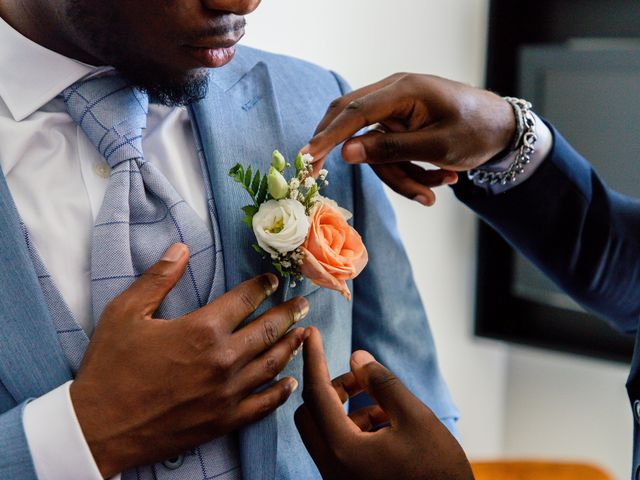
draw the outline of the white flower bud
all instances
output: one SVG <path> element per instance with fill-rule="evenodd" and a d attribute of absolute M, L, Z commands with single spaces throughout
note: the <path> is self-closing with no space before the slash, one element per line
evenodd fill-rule
<path fill-rule="evenodd" d="M 287 165 L 286 161 L 284 157 L 278 150 L 274 150 L 273 154 L 272 155 L 272 159 L 271 166 L 280 172 L 283 172 Z"/>
<path fill-rule="evenodd" d="M 268 179 L 268 192 L 274 199 L 278 200 L 286 197 L 289 191 L 289 188 L 286 180 L 280 172 L 275 168 L 271 167 L 269 172 Z"/>
<path fill-rule="evenodd" d="M 307 177 L 304 182 L 304 184 L 305 188 L 309 189 L 313 187 L 316 183 L 315 179 L 312 177 Z"/>

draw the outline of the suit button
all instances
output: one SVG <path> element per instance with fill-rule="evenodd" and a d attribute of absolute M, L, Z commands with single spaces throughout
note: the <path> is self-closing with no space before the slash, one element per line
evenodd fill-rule
<path fill-rule="evenodd" d="M 634 415 L 636 422 L 640 423 L 640 400 L 636 400 L 633 405 L 633 409 Z"/>
<path fill-rule="evenodd" d="M 167 460 L 162 463 L 164 467 L 170 470 L 175 470 L 182 466 L 184 462 L 184 457 L 185 456 L 181 455 L 180 456 L 170 459 Z"/>

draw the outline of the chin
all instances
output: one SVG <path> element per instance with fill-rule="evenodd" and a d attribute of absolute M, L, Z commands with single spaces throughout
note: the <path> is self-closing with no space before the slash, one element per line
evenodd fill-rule
<path fill-rule="evenodd" d="M 149 94 L 151 103 L 157 103 L 168 106 L 181 106 L 188 105 L 204 98 L 207 94 L 209 78 L 208 69 L 202 68 L 176 73 L 157 68 L 139 67 L 134 69 L 118 68 L 136 86 Z"/>

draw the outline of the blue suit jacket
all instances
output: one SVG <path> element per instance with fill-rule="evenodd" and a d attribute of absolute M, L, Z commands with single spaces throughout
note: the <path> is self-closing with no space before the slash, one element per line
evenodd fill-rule
<path fill-rule="evenodd" d="M 500 195 L 489 195 L 465 179 L 455 188 L 457 196 L 474 210 L 516 248 L 526 256 L 564 290 L 584 306 L 608 318 L 618 330 L 629 333 L 637 333 L 640 316 L 640 200 L 618 194 L 607 187 L 592 168 L 562 137 L 553 128 L 554 146 L 549 156 L 532 176 L 522 184 Z M 640 398 L 640 343 L 636 338 L 636 346 L 627 387 L 632 404 Z M 640 479 L 640 447 L 638 425 L 635 421 L 634 461 L 634 478 Z"/>
<path fill-rule="evenodd" d="M 452 431 L 457 414 L 438 368 L 433 341 L 407 258 L 396 229 L 394 215 L 379 181 L 368 167 L 348 167 L 335 151 L 328 160 L 331 184 L 326 194 L 354 213 L 354 222 L 369 250 L 371 263 L 352 285 L 353 301 L 349 303 L 335 292 L 317 288 L 306 281 L 296 289 L 285 287 L 263 309 L 295 295 L 307 295 L 311 306 L 310 314 L 302 323 L 316 325 L 323 333 L 330 371 L 334 376 L 347 371 L 350 353 L 355 349 L 367 349 L 396 372 L 418 396 L 430 406 Z M 246 204 L 245 192 L 233 184 L 226 172 L 237 162 L 252 163 L 265 172 L 269 167 L 271 150 L 277 148 L 290 158 L 306 143 L 331 100 L 345 93 L 347 87 L 337 75 L 306 63 L 241 47 L 235 60 L 224 68 L 212 71 L 210 90 L 206 99 L 192 106 L 191 112 L 207 160 L 223 243 L 227 289 L 271 267 L 251 250 L 252 232 L 242 224 L 240 207 Z M 19 228 L 17 214 L 4 178 L 0 175 L 0 375 L 0 479 L 36 479 L 21 420 L 24 403 L 47 392 L 72 378 L 63 356 Z M 299 389 L 285 406 L 261 422 L 246 427 L 239 433 L 243 475 L 246 480 L 319 478 L 319 474 L 305 450 L 293 423 L 293 415 L 301 400 Z M 282 374 L 302 378 L 302 360 L 298 356 Z"/>

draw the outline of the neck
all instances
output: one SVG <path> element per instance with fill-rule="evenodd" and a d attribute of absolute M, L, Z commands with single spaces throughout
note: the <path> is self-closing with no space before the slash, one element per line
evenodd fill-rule
<path fill-rule="evenodd" d="M 64 14 L 63 2 L 59 0 L 51 1 L 25 0 L 0 0 L 0 17 L 18 32 L 32 41 L 48 49 L 70 58 L 89 64 L 99 65 L 100 61 L 79 47 L 73 38 Z"/>

